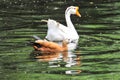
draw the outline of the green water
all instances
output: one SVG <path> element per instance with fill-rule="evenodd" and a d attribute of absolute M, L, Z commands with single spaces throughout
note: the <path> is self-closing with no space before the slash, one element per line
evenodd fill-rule
<path fill-rule="evenodd" d="M 118 0 L 98 0 L 100 1 L 94 0 L 0 0 L 0 80 L 120 80 L 120 1 Z M 33 49 L 34 50 L 32 46 L 28 44 L 30 41 L 34 41 L 34 40 L 31 35 L 36 35 L 42 38 L 43 40 L 46 35 L 47 30 L 47 26 L 46 23 L 41 22 L 41 19 L 52 19 L 56 20 L 65 25 L 66 25 L 65 19 L 64 16 L 64 12 L 67 7 L 72 5 L 79 6 L 82 17 L 80 18 L 71 15 L 72 21 L 80 37 L 77 48 L 73 51 L 68 52 L 73 56 L 69 59 L 73 59 L 79 56 L 80 60 L 73 60 L 73 65 L 68 67 L 69 66 L 65 66 L 69 63 L 66 63 L 61 56 L 59 59 L 47 62 L 37 61 L 39 60 L 34 59 L 29 56 L 33 53 Z M 77 73 L 67 74 L 71 71 L 75 72 Z M 80 73 L 78 72 L 81 71 Z"/>

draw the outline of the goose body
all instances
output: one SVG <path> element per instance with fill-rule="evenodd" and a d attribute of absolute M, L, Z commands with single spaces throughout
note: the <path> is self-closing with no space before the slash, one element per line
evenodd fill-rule
<path fill-rule="evenodd" d="M 77 32 L 74 27 L 74 26 L 71 21 L 70 16 L 71 14 L 75 14 L 80 17 L 81 17 L 80 13 L 78 11 L 79 8 L 75 6 L 71 6 L 67 8 L 65 12 L 65 17 L 67 25 L 68 26 L 65 26 L 54 20 L 50 19 L 48 19 L 47 23 L 48 29 L 46 39 L 50 40 L 51 41 L 62 41 L 66 39 L 68 39 L 70 41 L 74 40 L 78 40 L 79 38 L 79 36 Z"/>

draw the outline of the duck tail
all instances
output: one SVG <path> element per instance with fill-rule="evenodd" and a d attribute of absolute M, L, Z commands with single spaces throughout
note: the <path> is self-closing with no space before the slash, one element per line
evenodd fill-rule
<path fill-rule="evenodd" d="M 48 20 L 41 20 L 41 22 L 46 22 L 47 24 Z"/>

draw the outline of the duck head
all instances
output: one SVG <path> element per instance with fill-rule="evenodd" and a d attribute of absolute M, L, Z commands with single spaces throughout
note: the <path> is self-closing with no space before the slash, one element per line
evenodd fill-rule
<path fill-rule="evenodd" d="M 71 6 L 66 9 L 65 14 L 69 14 L 68 13 L 70 14 L 74 14 L 80 17 L 81 17 L 81 14 L 79 12 L 79 7 L 77 6 Z"/>

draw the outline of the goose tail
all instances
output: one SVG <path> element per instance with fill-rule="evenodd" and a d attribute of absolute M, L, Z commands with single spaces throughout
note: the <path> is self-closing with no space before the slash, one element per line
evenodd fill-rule
<path fill-rule="evenodd" d="M 47 24 L 48 20 L 41 20 L 41 22 L 46 22 Z"/>
<path fill-rule="evenodd" d="M 43 40 L 41 38 L 35 35 L 33 35 L 33 38 L 37 40 Z"/>

